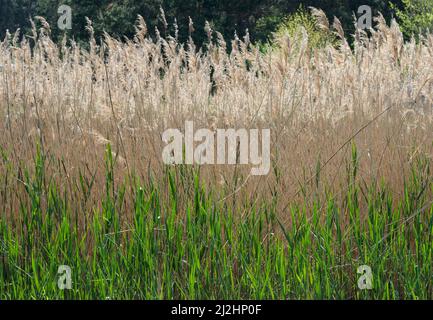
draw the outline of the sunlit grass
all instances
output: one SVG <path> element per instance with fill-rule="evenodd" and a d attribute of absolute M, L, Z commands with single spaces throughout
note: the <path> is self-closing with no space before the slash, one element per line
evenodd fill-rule
<path fill-rule="evenodd" d="M 0 226 L 1 251 L 0 278 L 0 299 L 39 299 L 174 299 L 297 299 L 301 298 L 316 299 L 374 298 L 385 299 L 408 298 L 432 298 L 431 277 L 433 217 L 433 207 L 425 196 L 432 187 L 428 160 L 418 159 L 412 173 L 404 188 L 404 200 L 395 203 L 385 184 L 378 186 L 361 186 L 356 182 L 357 166 L 356 147 L 352 148 L 352 157 L 347 166 L 348 186 L 343 206 L 337 205 L 332 194 L 327 194 L 324 202 L 316 200 L 312 212 L 301 205 L 293 205 L 285 212 L 291 222 L 284 225 L 277 218 L 272 201 L 254 202 L 234 212 L 225 204 L 213 198 L 213 190 L 207 190 L 201 185 L 198 169 L 182 167 L 166 167 L 166 184 L 160 185 L 150 182 L 134 182 L 134 206 L 131 215 L 122 205 L 127 183 L 115 184 L 113 180 L 113 159 L 108 148 L 106 155 L 106 173 L 105 196 L 92 212 L 73 212 L 75 207 L 44 172 L 46 158 L 39 147 L 31 174 L 25 170 L 23 184 L 26 192 L 20 195 L 20 209 L 13 218 L 1 219 Z M 373 275 L 373 290 L 359 290 L 357 283 L 360 276 L 355 272 L 360 265 L 370 265 Z M 59 265 L 69 265 L 72 270 L 72 290 L 60 290 L 57 285 Z M 178 202 L 179 179 L 184 179 L 184 188 L 192 187 L 192 192 L 182 211 Z M 76 177 L 83 185 L 76 184 L 76 190 L 86 191 L 86 177 Z M 76 215 L 89 215 L 85 225 L 79 223 Z M 170 196 L 165 202 L 160 195 L 167 190 Z M 366 204 L 365 209 L 360 206 L 361 197 Z"/>

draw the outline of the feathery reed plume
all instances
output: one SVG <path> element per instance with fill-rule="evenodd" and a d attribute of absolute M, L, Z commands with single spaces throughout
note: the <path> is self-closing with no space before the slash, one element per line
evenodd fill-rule
<path fill-rule="evenodd" d="M 316 19 L 317 25 L 319 28 L 325 31 L 329 31 L 330 27 L 330 24 L 328 19 L 324 11 L 320 9 L 318 9 L 314 7 L 309 7 L 312 14 L 315 19 Z"/>

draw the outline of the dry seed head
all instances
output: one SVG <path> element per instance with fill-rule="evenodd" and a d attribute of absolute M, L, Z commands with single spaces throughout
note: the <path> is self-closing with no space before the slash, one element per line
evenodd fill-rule
<path fill-rule="evenodd" d="M 309 7 L 313 16 L 314 16 L 317 22 L 317 26 L 321 29 L 325 31 L 329 31 L 330 27 L 329 21 L 326 15 L 323 10 L 315 8 L 316 7 Z"/>
<path fill-rule="evenodd" d="M 187 17 L 189 18 L 189 21 L 188 28 L 189 35 L 190 37 L 195 30 L 194 29 L 193 22 L 191 18 L 192 17 Z"/>

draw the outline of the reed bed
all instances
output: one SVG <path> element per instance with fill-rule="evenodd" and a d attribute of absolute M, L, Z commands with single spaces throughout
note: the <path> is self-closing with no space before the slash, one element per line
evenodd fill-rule
<path fill-rule="evenodd" d="M 338 21 L 317 20 L 338 38 L 337 44 L 312 49 L 305 31 L 299 37 L 281 36 L 273 49 L 263 53 L 245 36 L 233 38 L 230 52 L 222 36 L 207 25 L 208 42 L 204 48 L 197 48 L 192 41 L 182 45 L 174 35 L 148 37 L 145 22 L 139 16 L 135 38 L 121 41 L 108 35 L 96 42 L 90 20 L 88 50 L 67 39 L 58 45 L 50 39 L 50 26 L 41 17 L 42 28 L 33 27 L 33 36 L 8 35 L 0 44 L 0 206 L 0 298 L 39 299 L 205 299 L 291 299 L 295 298 L 360 299 L 432 298 L 433 213 L 431 164 L 433 151 L 433 34 L 406 42 L 394 20 L 389 27 L 380 15 L 373 30 L 356 32 L 350 45 Z M 271 172 L 264 176 L 251 176 L 246 165 L 166 166 L 162 160 L 162 132 L 168 128 L 182 128 L 188 119 L 198 128 L 269 128 L 271 132 Z M 72 268 L 73 289 L 61 291 L 57 286 L 57 266 L 68 265 Z M 373 290 L 359 290 L 357 267 L 369 264 L 373 273 Z"/>

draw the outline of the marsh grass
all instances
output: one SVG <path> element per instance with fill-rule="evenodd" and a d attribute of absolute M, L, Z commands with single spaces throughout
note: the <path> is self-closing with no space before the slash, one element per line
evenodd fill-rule
<path fill-rule="evenodd" d="M 207 27 L 209 42 L 206 50 L 199 50 L 193 43 L 179 44 L 175 35 L 149 39 L 143 19 L 138 20 L 136 38 L 122 42 L 107 35 L 97 44 L 89 21 L 89 50 L 84 50 L 74 43 L 56 45 L 50 38 L 50 29 L 46 23 L 29 38 L 9 35 L 0 44 L 0 157 L 0 299 L 173 299 L 236 299 L 343 298 L 370 299 L 432 298 L 432 173 L 433 36 L 427 34 L 418 41 L 405 42 L 395 21 L 389 26 L 378 16 L 376 28 L 368 33 L 357 31 L 352 49 L 335 21 L 332 27 L 322 15 L 322 23 L 339 37 L 338 45 L 313 49 L 304 35 L 294 47 L 289 36 L 282 37 L 277 49 L 263 54 L 246 37 L 235 37 L 229 53 L 221 35 Z M 268 176 L 250 177 L 248 166 L 165 166 L 162 161 L 162 132 L 168 128 L 182 128 L 185 120 L 193 120 L 196 128 L 271 128 L 272 169 Z M 373 273 L 373 290 L 359 290 L 356 269 L 369 264 Z M 62 264 L 72 268 L 73 290 L 59 291 L 57 269 Z"/>
<path fill-rule="evenodd" d="M 346 165 L 347 188 L 343 205 L 337 205 L 334 194 L 328 192 L 324 200 L 315 199 L 313 209 L 310 213 L 304 205 L 293 205 L 287 210 L 291 222 L 284 225 L 280 222 L 273 199 L 244 205 L 238 208 L 217 201 L 213 192 L 201 184 L 199 171 L 167 167 L 164 173 L 165 184 L 154 181 L 113 183 L 113 159 L 109 146 L 106 152 L 105 168 L 106 180 L 99 208 L 94 208 L 84 225 L 80 225 L 75 203 L 71 203 L 45 172 L 46 157 L 39 148 L 34 161 L 33 175 L 25 169 L 19 212 L 14 218 L 2 218 L 0 226 L 1 244 L 0 293 L 2 299 L 152 299 L 319 299 L 375 298 L 380 299 L 431 298 L 433 210 L 433 203 L 429 201 L 432 187 L 429 162 L 422 158 L 416 160 L 410 178 L 405 182 L 403 199 L 396 200 L 384 184 L 363 186 L 356 181 L 358 167 L 356 146 L 352 146 L 352 154 Z M 57 269 L 60 264 L 72 267 L 73 289 L 61 291 L 57 286 Z M 369 264 L 373 273 L 373 290 L 358 290 L 357 267 Z M 85 200 L 89 177 L 74 177 L 77 190 Z M 133 208 L 124 208 L 124 198 L 128 183 L 133 183 Z M 179 196 L 186 192 L 192 194 L 180 204 Z M 365 202 L 365 210 L 361 209 L 360 198 Z"/>

